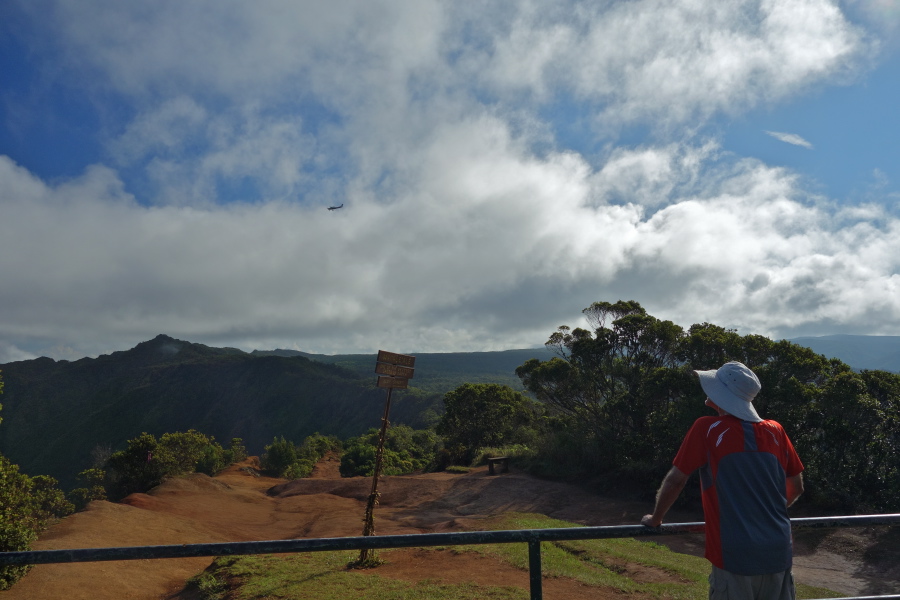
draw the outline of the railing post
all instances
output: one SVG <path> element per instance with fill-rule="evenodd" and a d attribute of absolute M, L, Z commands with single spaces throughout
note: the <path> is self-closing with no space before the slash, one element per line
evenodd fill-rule
<path fill-rule="evenodd" d="M 539 539 L 533 539 L 528 542 L 529 550 L 529 568 L 531 600 L 542 600 L 542 575 L 540 542 Z"/>

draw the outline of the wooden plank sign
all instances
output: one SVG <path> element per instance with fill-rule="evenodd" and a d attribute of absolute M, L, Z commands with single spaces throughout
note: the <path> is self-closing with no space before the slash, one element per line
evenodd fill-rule
<path fill-rule="evenodd" d="M 377 388 L 406 389 L 408 388 L 408 378 L 385 376 L 379 376 L 377 379 Z"/>
<path fill-rule="evenodd" d="M 408 379 L 413 378 L 415 369 L 399 365 L 382 362 L 378 362 L 374 371 L 378 374 L 406 378 Z"/>
<path fill-rule="evenodd" d="M 398 354 L 385 351 L 379 350 L 377 358 L 377 362 L 386 363 L 412 368 L 414 367 L 415 361 L 415 357 L 413 356 Z"/>

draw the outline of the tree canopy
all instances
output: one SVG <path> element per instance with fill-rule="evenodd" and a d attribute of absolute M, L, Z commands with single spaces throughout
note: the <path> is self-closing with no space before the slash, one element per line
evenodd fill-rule
<path fill-rule="evenodd" d="M 787 430 L 805 463 L 808 494 L 817 504 L 850 509 L 865 507 L 879 510 L 900 508 L 900 375 L 881 371 L 853 372 L 847 365 L 786 341 L 773 341 L 760 335 L 745 335 L 708 323 L 696 324 L 687 329 L 651 316 L 636 301 L 598 302 L 583 310 L 592 330 L 562 326 L 546 342 L 559 355 L 546 361 L 531 359 L 516 370 L 526 388 L 549 407 L 557 422 L 556 436 L 544 441 L 543 452 L 580 456 L 577 468 L 587 472 L 632 475 L 643 483 L 654 484 L 670 463 L 692 421 L 709 411 L 704 406 L 705 395 L 692 372 L 717 368 L 729 360 L 741 361 L 756 372 L 763 386 L 754 403 L 761 417 L 778 420 Z"/>
<path fill-rule="evenodd" d="M 541 407 L 531 399 L 507 386 L 495 384 L 475 384 L 467 383 L 446 394 L 444 398 L 445 411 L 436 428 L 436 432 L 444 438 L 445 445 L 455 463 L 467 464 L 472 461 L 477 450 L 482 447 L 495 447 L 532 441 L 535 425 L 541 412 Z"/>

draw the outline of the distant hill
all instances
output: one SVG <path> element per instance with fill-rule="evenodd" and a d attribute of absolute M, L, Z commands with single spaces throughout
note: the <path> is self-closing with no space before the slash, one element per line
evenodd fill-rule
<path fill-rule="evenodd" d="M 450 353 L 416 353 L 415 375 L 410 384 L 426 392 L 443 394 L 463 383 L 499 383 L 522 391 L 523 387 L 514 370 L 532 358 L 547 360 L 555 355 L 550 349 L 538 348 L 488 352 Z M 271 355 L 285 357 L 300 356 L 319 362 L 340 366 L 362 377 L 373 377 L 377 354 L 355 354 L 325 355 L 305 353 L 300 351 L 279 349 L 271 351 L 254 351 L 252 355 L 263 356 Z"/>
<path fill-rule="evenodd" d="M 831 336 L 793 338 L 788 341 L 811 349 L 815 352 L 830 358 L 836 358 L 857 370 L 880 370 L 896 372 L 900 372 L 900 336 L 829 335 Z"/>

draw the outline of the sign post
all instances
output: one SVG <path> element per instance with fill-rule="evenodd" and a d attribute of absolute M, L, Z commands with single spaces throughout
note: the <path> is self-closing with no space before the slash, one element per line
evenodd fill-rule
<path fill-rule="evenodd" d="M 380 350 L 377 357 L 375 372 L 379 375 L 377 379 L 377 387 L 386 389 L 387 393 L 385 406 L 376 454 L 376 459 L 371 492 L 368 498 L 365 514 L 363 536 L 370 536 L 375 534 L 374 521 L 374 509 L 378 502 L 379 494 L 377 490 L 378 481 L 382 467 L 384 446 L 387 430 L 389 426 L 389 415 L 392 391 L 396 389 L 408 389 L 408 380 L 414 376 L 415 357 L 407 355 L 397 354 Z M 356 564 L 360 567 L 365 567 L 375 561 L 369 557 L 370 549 L 362 548 Z"/>

